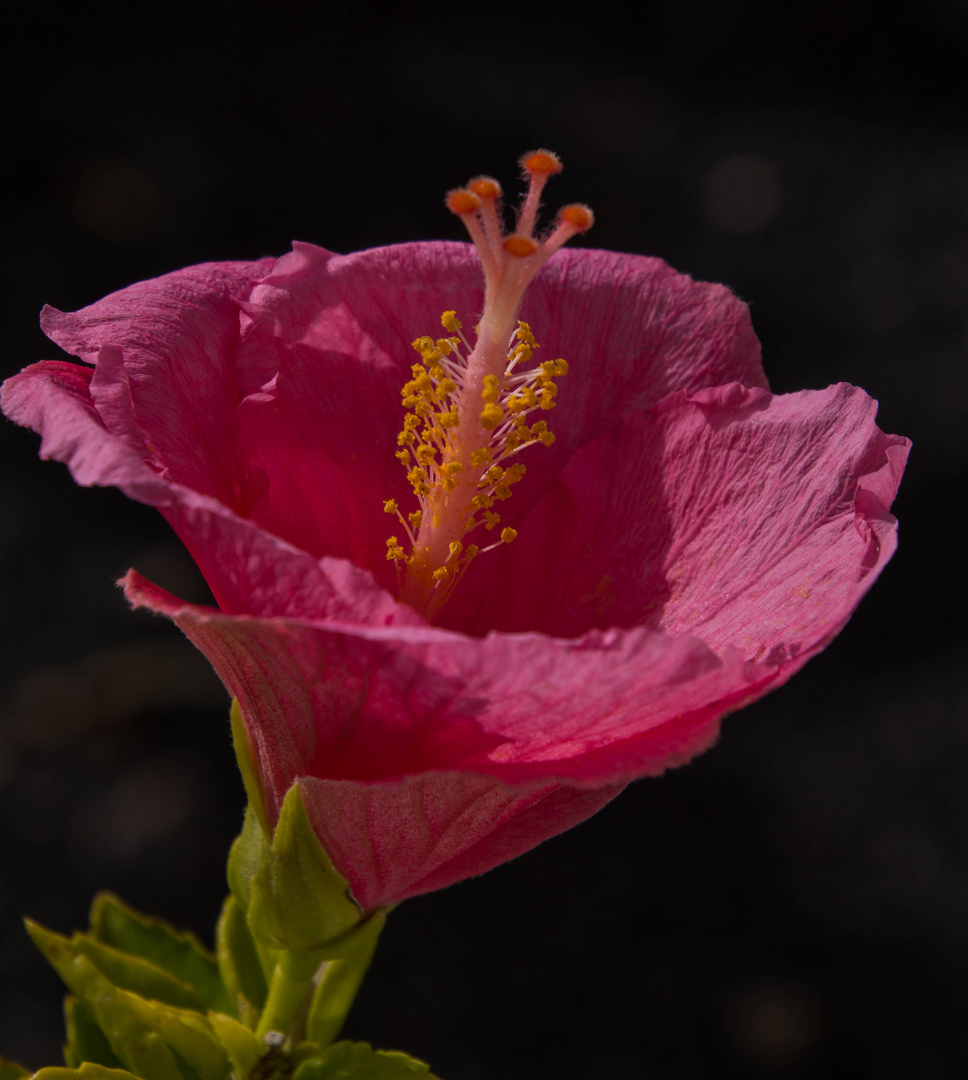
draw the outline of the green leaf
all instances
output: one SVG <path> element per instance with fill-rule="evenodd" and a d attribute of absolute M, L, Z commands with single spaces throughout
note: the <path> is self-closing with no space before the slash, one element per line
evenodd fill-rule
<path fill-rule="evenodd" d="M 88 958 L 78 954 L 69 940 L 27 920 L 26 925 L 32 939 L 72 992 L 88 1006 L 97 1024 L 107 1038 L 112 1050 L 126 1067 L 144 1080 L 185 1080 L 170 1049 L 162 1039 L 117 1003 L 122 992 L 118 990 L 102 975 Z M 59 1080 L 52 1075 L 45 1080 Z"/>
<path fill-rule="evenodd" d="M 229 1013 L 234 1012 L 230 999 L 222 983 L 216 958 L 190 933 L 180 932 L 162 920 L 141 915 L 111 894 L 104 891 L 96 897 L 92 906 L 90 936 L 97 941 L 142 958 L 164 969 L 195 991 L 204 1008 Z"/>
<path fill-rule="evenodd" d="M 90 959 L 78 949 L 76 943 L 28 921 L 27 926 L 32 938 L 73 993 L 84 1002 L 107 1039 L 112 1050 L 126 1067 L 145 1080 L 195 1080 L 225 1080 L 230 1071 L 229 1061 L 206 1018 L 196 1012 L 146 1000 L 111 983 Z"/>
<path fill-rule="evenodd" d="M 306 1060 L 298 1066 L 292 1080 L 413 1080 L 414 1073 L 426 1080 L 436 1080 L 425 1063 L 400 1052 L 392 1051 L 374 1051 L 368 1044 L 343 1041 L 333 1045 L 327 1050 Z"/>
<path fill-rule="evenodd" d="M 65 1048 L 65 1061 L 68 1066 L 77 1069 L 85 1062 L 94 1063 L 111 1068 L 121 1067 L 122 1063 L 111 1049 L 110 1044 L 88 1007 L 76 997 L 68 996 L 65 1000 L 65 1016 L 67 1032 L 67 1044 Z"/>
<path fill-rule="evenodd" d="M 76 1068 L 49 1067 L 40 1070 L 32 1076 L 32 1080 L 37 1080 L 38 1076 L 42 1080 L 142 1080 L 124 1069 L 109 1068 L 99 1064 L 86 1062 Z"/>
<path fill-rule="evenodd" d="M 183 1008 L 193 1009 L 198 1012 L 206 1011 L 205 1006 L 195 990 L 166 970 L 149 961 L 104 944 L 89 936 L 76 934 L 70 939 L 78 952 L 88 957 L 107 979 L 118 987 L 135 993 L 144 998 Z"/>
<path fill-rule="evenodd" d="M 237 1015 L 253 1028 L 265 1004 L 267 991 L 266 977 L 256 944 L 248 928 L 244 915 L 233 896 L 229 895 L 225 902 L 217 925 L 216 936 L 216 955 L 222 980 L 230 998 L 235 1000 L 238 1006 Z"/>
<path fill-rule="evenodd" d="M 208 1017 L 214 1031 L 228 1054 L 237 1077 L 246 1077 L 255 1066 L 264 1053 L 264 1046 L 255 1036 L 251 1030 L 238 1021 L 223 1014 L 210 1013 Z"/>
<path fill-rule="evenodd" d="M 19 1080 L 20 1077 L 29 1076 L 31 1071 L 22 1066 L 6 1058 L 0 1057 L 0 1080 Z"/>
<path fill-rule="evenodd" d="M 313 831 L 305 807 L 300 786 L 296 782 L 286 795 L 270 846 L 251 806 L 247 811 L 242 833 L 234 845 L 230 857 L 229 882 L 236 900 L 245 912 L 248 925 L 254 937 L 266 947 L 324 959 L 339 954 L 339 942 L 360 923 L 362 912 L 351 896 L 348 883 L 336 869 Z"/>

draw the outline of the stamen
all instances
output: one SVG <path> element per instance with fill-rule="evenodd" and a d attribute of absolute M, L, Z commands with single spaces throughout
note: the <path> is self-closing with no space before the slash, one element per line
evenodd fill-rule
<path fill-rule="evenodd" d="M 412 342 L 420 357 L 401 393 L 406 412 L 396 455 L 404 466 L 420 508 L 405 518 L 394 499 L 385 501 L 384 510 L 398 517 L 412 545 L 409 556 L 394 536 L 387 541 L 387 558 L 396 564 L 402 600 L 432 619 L 462 578 L 474 557 L 515 540 L 518 532 L 509 526 L 501 527 L 498 540 L 481 550 L 476 544 L 465 544 L 464 537 L 482 526 L 491 533 L 502 523 L 494 504 L 510 499 L 513 485 L 524 477 L 525 466 L 507 460 L 532 444 L 551 445 L 555 438 L 544 420 L 528 423 L 529 413 L 554 409 L 558 380 L 569 372 L 565 360 L 533 361 L 538 345 L 529 325 L 517 319 L 525 289 L 545 261 L 572 236 L 591 227 L 593 214 L 579 203 L 563 208 L 553 232 L 542 241 L 533 234 L 541 194 L 548 179 L 562 168 L 558 157 L 541 149 L 524 156 L 520 163 L 531 181 L 514 234 L 504 235 L 499 214 L 500 184 L 484 175 L 447 194 L 445 205 L 463 221 L 479 253 L 485 278 L 485 300 L 473 347 L 465 337 L 455 311 L 444 311 L 440 323 L 450 336 L 435 340 L 428 336 Z"/>

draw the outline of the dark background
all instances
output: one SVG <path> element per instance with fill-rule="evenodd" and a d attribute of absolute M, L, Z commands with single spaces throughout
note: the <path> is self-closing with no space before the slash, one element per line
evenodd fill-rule
<path fill-rule="evenodd" d="M 341 251 L 405 240 L 461 236 L 440 195 L 482 170 L 514 189 L 517 154 L 547 144 L 567 163 L 547 202 L 586 201 L 596 209 L 595 246 L 658 255 L 694 277 L 726 282 L 751 305 L 772 386 L 780 392 L 850 380 L 881 400 L 880 426 L 916 441 L 898 504 L 900 551 L 840 638 L 784 689 L 726 722 L 721 745 L 685 769 L 636 784 L 594 820 L 487 876 L 405 904 L 392 918 L 347 1033 L 424 1057 L 445 1080 L 545 1080 L 710 1077 L 963 1077 L 968 1063 L 968 903 L 965 555 L 959 516 L 968 461 L 968 6 L 959 0 L 892 3 L 671 0 L 641 6 L 638 28 L 608 2 L 547 10 L 480 5 L 348 4 L 85 6 L 55 20 L 41 4 L 7 32 L 3 78 L 3 375 L 58 352 L 35 327 L 43 301 L 71 311 L 132 282 L 199 261 L 283 253 L 294 236 Z M 55 1063 L 61 1038 L 60 986 L 20 929 L 24 913 L 63 931 L 85 924 L 89 898 L 102 886 L 209 938 L 224 890 L 223 857 L 240 821 L 243 796 L 228 744 L 226 697 L 205 664 L 166 622 L 129 611 L 113 581 L 131 565 L 184 597 L 204 599 L 204 586 L 158 515 L 110 490 L 76 489 L 63 466 L 36 461 L 37 438 L 5 422 L 0 427 L 0 540 L 4 639 L 0 710 L 0 1051 L 33 1067 Z"/>

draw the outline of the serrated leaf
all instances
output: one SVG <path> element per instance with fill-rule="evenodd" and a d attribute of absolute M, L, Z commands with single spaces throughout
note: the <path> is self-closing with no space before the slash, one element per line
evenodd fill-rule
<path fill-rule="evenodd" d="M 90 936 L 97 941 L 153 963 L 193 989 L 206 1009 L 231 1013 L 234 1008 L 222 983 L 215 957 L 190 933 L 178 931 L 165 921 L 140 914 L 110 893 L 104 892 L 96 896 L 92 906 Z"/>
<path fill-rule="evenodd" d="M 375 1051 L 366 1043 L 342 1041 L 331 1046 L 327 1050 L 304 1061 L 294 1072 L 293 1080 L 413 1080 L 415 1073 L 425 1080 L 436 1080 L 426 1063 L 397 1051 Z"/>
<path fill-rule="evenodd" d="M 107 1038 L 112 1050 L 125 1067 L 144 1080 L 185 1080 L 175 1058 L 163 1039 L 117 1002 L 123 992 L 113 986 L 87 957 L 79 954 L 69 940 L 26 919 L 27 929 L 34 942 L 71 991 L 88 1006 L 98 1026 Z M 52 1075 L 45 1080 L 59 1080 Z"/>
<path fill-rule="evenodd" d="M 216 956 L 222 980 L 229 995 L 238 1006 L 237 1013 L 238 1017 L 253 1028 L 265 1004 L 267 993 L 266 979 L 258 948 L 247 925 L 244 915 L 233 897 L 229 895 L 224 904 L 216 929 Z"/>
<path fill-rule="evenodd" d="M 77 1069 L 85 1062 L 97 1064 L 110 1068 L 119 1068 L 122 1064 L 111 1048 L 107 1038 L 98 1025 L 90 1009 L 76 997 L 68 996 L 65 1000 L 65 1016 L 67 1032 L 67 1044 L 65 1048 L 65 1061 L 69 1067 Z"/>
<path fill-rule="evenodd" d="M 199 1013 L 147 1000 L 115 986 L 72 941 L 28 921 L 28 930 L 35 942 L 72 992 L 86 1004 L 114 1052 L 124 1065 L 147 1080 L 196 1080 L 225 1080 L 230 1071 L 229 1061 L 206 1018 Z"/>
<path fill-rule="evenodd" d="M 132 1073 L 120 1068 L 110 1068 L 93 1062 L 85 1062 L 77 1069 L 79 1080 L 139 1080 Z"/>
<path fill-rule="evenodd" d="M 94 1063 L 85 1063 L 76 1069 L 72 1068 L 52 1067 L 42 1069 L 35 1073 L 31 1080 L 37 1080 L 38 1076 L 43 1080 L 143 1080 L 126 1070 L 117 1068 L 110 1068 Z"/>
<path fill-rule="evenodd" d="M 259 1041 L 251 1030 L 238 1021 L 223 1014 L 209 1013 L 209 1021 L 216 1035 L 227 1052 L 232 1064 L 236 1077 L 246 1077 L 255 1066 L 264 1052 L 264 1044 Z"/>
<path fill-rule="evenodd" d="M 225 1080 L 231 1070 L 227 1055 L 206 1017 L 195 1012 L 147 1001 L 123 990 L 117 990 L 117 1005 L 125 1009 L 146 1027 L 158 1034 L 176 1055 L 176 1060 L 182 1059 L 197 1073 L 201 1080 Z"/>
<path fill-rule="evenodd" d="M 0 1080 L 19 1080 L 19 1077 L 30 1076 L 30 1070 L 6 1058 L 0 1057 Z"/>
<path fill-rule="evenodd" d="M 88 935 L 74 934 L 71 940 L 80 954 L 86 955 L 113 984 L 147 999 L 204 1013 L 206 1008 L 197 991 L 167 970 L 139 956 L 119 950 Z"/>

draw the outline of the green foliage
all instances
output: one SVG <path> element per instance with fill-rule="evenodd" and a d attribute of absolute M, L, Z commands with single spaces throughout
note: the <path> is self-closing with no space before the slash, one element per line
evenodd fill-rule
<path fill-rule="evenodd" d="M 84 1063 L 76 1069 L 72 1068 L 51 1067 L 42 1069 L 35 1073 L 32 1080 L 139 1080 L 132 1074 L 122 1069 L 109 1068 L 93 1063 Z"/>
<path fill-rule="evenodd" d="M 311 828 L 298 784 L 287 795 L 271 839 L 264 826 L 264 806 L 249 807 L 242 833 L 229 856 L 230 889 L 218 923 L 214 956 L 190 934 L 134 911 L 111 894 L 101 893 L 93 903 L 89 930 L 66 937 L 27 921 L 28 933 L 67 986 L 65 1067 L 43 1068 L 28 1080 L 412 1080 L 414 1074 L 434 1080 L 425 1064 L 396 1052 L 374 1051 L 366 1043 L 334 1042 L 369 965 L 388 911 L 363 915 Z M 23 1080 L 30 1071 L 0 1057 L 0 1080 Z M 236 708 L 232 723 L 237 742 L 245 737 Z"/>
<path fill-rule="evenodd" d="M 426 1080 L 436 1080 L 425 1063 L 399 1052 L 387 1051 L 374 1051 L 368 1044 L 343 1041 L 333 1045 L 329 1049 L 302 1062 L 293 1075 L 293 1080 L 413 1080 L 414 1073 Z"/>
<path fill-rule="evenodd" d="M 109 1042 L 88 1007 L 76 997 L 68 996 L 65 1000 L 65 1016 L 67 1031 L 67 1042 L 64 1053 L 66 1062 L 69 1067 L 76 1069 L 86 1062 L 100 1065 L 110 1068 L 120 1068 L 122 1064 L 112 1050 Z"/>
<path fill-rule="evenodd" d="M 10 1060 L 0 1057 L 0 1080 L 19 1080 L 19 1077 L 29 1076 L 29 1070 Z"/>
<path fill-rule="evenodd" d="M 111 1051 L 124 1067 L 145 1080 L 227 1080 L 230 1070 L 229 1058 L 204 1014 L 195 1010 L 176 1007 L 140 996 L 117 985 L 87 953 L 87 943 L 80 934 L 70 940 L 29 922 L 28 929 L 34 941 L 85 1010 L 72 1009 L 75 1025 L 75 1046 L 69 1042 L 67 1055 L 72 1063 L 84 1052 L 78 1042 L 104 1050 L 93 1031 L 95 1027 L 103 1034 Z"/>
<path fill-rule="evenodd" d="M 202 1008 L 232 1013 L 231 1000 L 222 981 L 216 958 L 198 942 L 194 935 L 178 931 L 162 920 L 147 917 L 136 912 L 110 893 L 100 893 L 92 905 L 90 939 L 146 961 L 172 976 L 181 984 L 191 988 Z M 132 986 L 126 987 L 150 997 L 155 996 Z M 183 1003 L 172 999 L 169 1004 L 179 1005 Z"/>
<path fill-rule="evenodd" d="M 252 1026 L 265 1005 L 267 992 L 266 973 L 271 971 L 271 960 L 264 950 L 260 951 L 250 932 L 244 914 L 230 894 L 226 899 L 217 925 L 216 936 L 216 951 L 218 966 L 222 981 L 230 997 L 237 1005 L 239 1018 Z"/>

